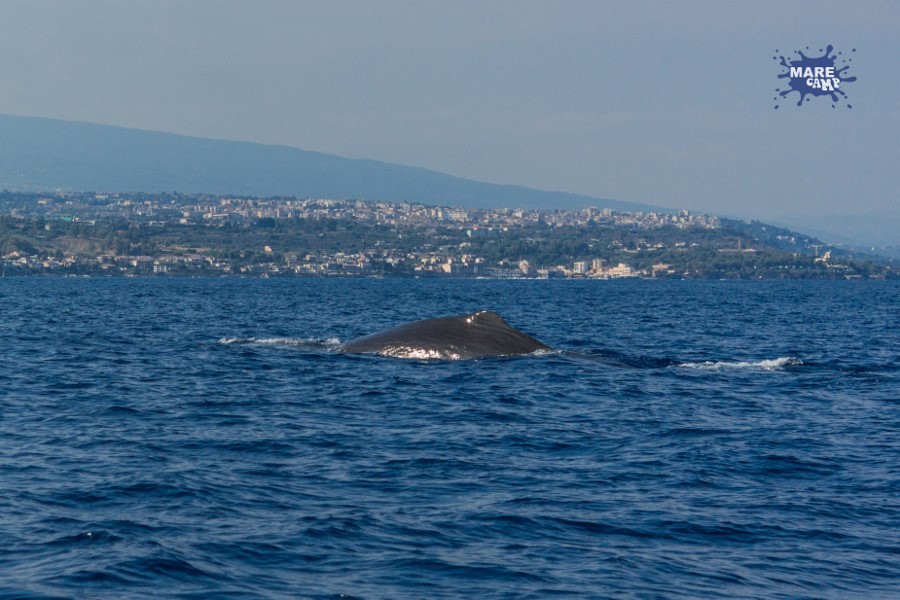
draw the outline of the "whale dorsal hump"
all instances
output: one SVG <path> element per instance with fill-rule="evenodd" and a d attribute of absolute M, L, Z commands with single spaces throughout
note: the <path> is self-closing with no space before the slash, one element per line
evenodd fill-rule
<path fill-rule="evenodd" d="M 388 356 L 418 358 L 473 358 L 483 356 L 505 356 L 530 353 L 536 350 L 549 348 L 545 344 L 510 326 L 502 317 L 491 311 L 478 311 L 462 316 L 442 317 L 409 323 L 353 340 L 342 347 L 342 351 L 351 353 L 370 352 Z"/>
<path fill-rule="evenodd" d="M 510 327 L 506 321 L 501 316 L 494 312 L 486 310 L 482 310 L 473 313 L 467 316 L 467 321 L 486 326 L 503 327 Z"/>

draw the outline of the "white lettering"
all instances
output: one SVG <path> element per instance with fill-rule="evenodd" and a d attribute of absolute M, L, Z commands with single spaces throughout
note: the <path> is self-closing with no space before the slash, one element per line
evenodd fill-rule
<path fill-rule="evenodd" d="M 840 78 L 814 78 L 810 77 L 805 79 L 806 86 L 812 89 L 820 89 L 824 91 L 831 91 L 839 89 L 840 82 Z"/>
<path fill-rule="evenodd" d="M 792 78 L 796 78 L 803 77 L 803 68 L 801 67 L 792 67 L 794 66 L 790 67 L 790 77 Z"/>

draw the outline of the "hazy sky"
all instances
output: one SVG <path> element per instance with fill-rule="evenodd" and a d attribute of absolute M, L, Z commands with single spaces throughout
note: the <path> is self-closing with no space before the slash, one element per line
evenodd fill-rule
<path fill-rule="evenodd" d="M 821 214 L 842 216 L 835 226 L 849 231 L 855 215 L 878 215 L 873 226 L 899 244 L 900 217 L 900 1 L 731 2 L 391 1 L 82 1 L 0 0 L 0 113 L 68 119 L 210 137 L 262 142 L 425 167 L 473 179 L 793 223 L 822 221 Z M 853 58 L 850 71 L 859 81 L 844 84 L 850 99 L 832 108 L 832 101 L 816 97 L 803 107 L 774 99 L 781 68 L 772 57 L 809 46 L 812 55 L 827 44 Z"/>

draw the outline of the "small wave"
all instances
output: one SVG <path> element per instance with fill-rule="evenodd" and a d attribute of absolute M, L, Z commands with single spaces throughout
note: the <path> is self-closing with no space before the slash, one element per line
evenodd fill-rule
<path fill-rule="evenodd" d="M 331 349 L 339 347 L 341 343 L 339 339 L 335 338 L 290 338 L 282 337 L 262 338 L 252 337 L 248 338 L 232 337 L 225 337 L 218 340 L 218 343 L 224 345 L 252 345 L 275 346 L 284 346 L 326 348 Z"/>
<path fill-rule="evenodd" d="M 730 370 L 748 370 L 769 371 L 780 370 L 786 367 L 803 365 L 803 361 L 795 357 L 778 357 L 780 358 L 755 361 L 712 361 L 679 363 L 679 367 L 713 371 Z"/>
<path fill-rule="evenodd" d="M 556 349 L 550 348 L 544 349 L 539 349 L 532 352 L 527 355 L 530 356 L 534 356 L 539 357 L 560 355 L 561 351 Z"/>
<path fill-rule="evenodd" d="M 610 366 L 631 369 L 657 369 L 682 365 L 677 361 L 672 359 L 649 356 L 630 356 L 619 352 L 602 349 L 591 349 L 589 350 L 560 350 L 555 353 L 575 358 L 588 360 Z"/>
<path fill-rule="evenodd" d="M 87 531 L 58 538 L 48 543 L 51 546 L 66 546 L 91 543 L 112 543 L 120 541 L 121 538 L 109 532 L 101 530 L 102 531 Z"/>

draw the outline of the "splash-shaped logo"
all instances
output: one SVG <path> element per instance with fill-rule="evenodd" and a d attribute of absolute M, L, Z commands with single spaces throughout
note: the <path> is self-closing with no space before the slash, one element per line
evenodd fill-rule
<path fill-rule="evenodd" d="M 796 106 L 801 106 L 812 97 L 829 96 L 833 102 L 832 107 L 836 107 L 841 98 L 847 99 L 847 95 L 843 88 L 845 83 L 854 82 L 858 78 L 845 75 L 850 67 L 851 58 L 843 58 L 842 52 L 832 55 L 834 48 L 829 44 L 824 50 L 819 49 L 823 54 L 817 57 L 808 57 L 800 50 L 795 51 L 799 59 L 789 61 L 783 56 L 773 56 L 773 60 L 780 60 L 780 64 L 787 70 L 778 75 L 778 79 L 788 79 L 788 89 L 775 89 L 780 94 L 774 98 L 776 102 L 774 108 L 779 109 L 779 97 L 784 98 L 794 91 L 800 95 Z M 844 66 L 839 68 L 835 65 L 840 56 Z M 852 104 L 846 103 L 847 109 L 852 109 Z M 855 48 L 850 52 L 856 52 Z"/>

